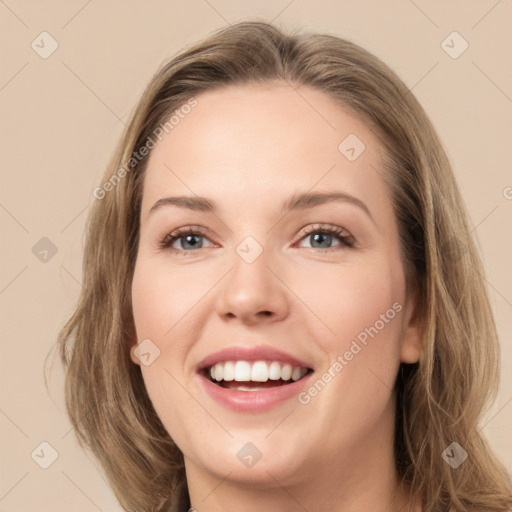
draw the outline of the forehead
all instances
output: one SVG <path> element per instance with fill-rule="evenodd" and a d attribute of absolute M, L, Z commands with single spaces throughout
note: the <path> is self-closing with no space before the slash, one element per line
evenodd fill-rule
<path fill-rule="evenodd" d="M 190 109 L 156 145 L 150 156 L 145 176 L 142 215 L 157 200 L 165 194 L 179 194 L 212 196 L 217 200 L 229 200 L 242 207 L 248 200 L 270 202 L 273 198 L 277 201 L 293 192 L 316 188 L 339 190 L 375 201 L 383 192 L 384 183 L 381 176 L 383 167 L 382 149 L 375 136 L 361 119 L 351 114 L 340 104 L 319 90 L 303 86 L 292 86 L 279 82 L 266 84 L 230 86 L 202 93 L 195 97 L 197 105 Z"/>

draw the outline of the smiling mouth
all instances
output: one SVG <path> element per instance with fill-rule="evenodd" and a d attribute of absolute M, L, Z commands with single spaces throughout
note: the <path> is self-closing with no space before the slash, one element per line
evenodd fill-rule
<path fill-rule="evenodd" d="M 203 376 L 220 387 L 238 391 L 257 391 L 291 384 L 300 380 L 313 371 L 311 368 L 302 367 L 276 361 L 256 361 L 252 362 L 251 361 L 227 361 L 222 363 L 218 363 L 210 367 L 206 368 L 202 371 Z"/>

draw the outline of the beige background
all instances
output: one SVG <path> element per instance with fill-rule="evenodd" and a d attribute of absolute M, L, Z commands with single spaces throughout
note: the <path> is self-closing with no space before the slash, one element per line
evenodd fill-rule
<path fill-rule="evenodd" d="M 0 511 L 121 511 L 94 461 L 78 447 L 63 406 L 62 371 L 57 361 L 50 382 L 50 397 L 43 384 L 43 362 L 61 326 L 71 312 L 80 290 L 83 229 L 94 186 L 98 185 L 109 156 L 140 93 L 156 68 L 183 46 L 226 24 L 256 16 L 289 29 L 302 27 L 335 34 L 351 39 L 379 56 L 397 72 L 422 103 L 443 140 L 469 208 L 474 229 L 481 242 L 487 273 L 487 279 L 501 337 L 503 358 L 502 385 L 498 399 L 488 415 L 483 431 L 508 468 L 512 471 L 512 319 L 512 248 L 510 223 L 512 216 L 512 174 L 511 170 L 512 100 L 511 45 L 512 5 L 510 1 L 333 1 L 289 0 L 249 2 L 230 0 L 192 0 L 185 8 L 180 1 L 35 1 L 0 0 L 1 71 L 0 80 L 2 187 L 0 193 L 0 218 L 3 245 L 0 273 L 2 337 L 0 421 L 1 445 Z M 455 30 L 470 44 L 467 50 L 455 60 L 446 53 L 440 43 Z M 48 237 L 58 250 L 43 263 L 31 249 L 43 237 Z M 58 42 L 58 49 L 45 60 L 31 48 L 32 41 L 40 52 L 50 48 L 50 40 L 38 36 L 45 30 Z M 51 462 L 50 449 L 38 446 L 45 440 L 58 452 L 58 458 L 45 470 L 38 465 Z"/>

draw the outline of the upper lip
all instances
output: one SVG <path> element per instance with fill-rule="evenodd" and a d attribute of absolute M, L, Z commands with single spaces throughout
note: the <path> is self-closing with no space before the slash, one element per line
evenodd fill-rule
<path fill-rule="evenodd" d="M 306 368 L 312 368 L 309 364 L 277 348 L 265 345 L 251 347 L 241 346 L 237 346 L 229 347 L 209 355 L 200 362 L 197 367 L 198 372 L 211 367 L 218 363 L 230 361 L 257 361 L 264 360 L 277 361 L 294 366 L 298 366 Z"/>

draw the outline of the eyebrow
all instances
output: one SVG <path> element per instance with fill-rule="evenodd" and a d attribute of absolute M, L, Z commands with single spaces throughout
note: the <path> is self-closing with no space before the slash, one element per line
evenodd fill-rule
<path fill-rule="evenodd" d="M 352 204 L 363 210 L 370 218 L 373 222 L 373 218 L 367 206 L 359 199 L 349 194 L 338 192 L 304 192 L 306 193 L 294 194 L 282 204 L 281 213 L 292 211 L 303 210 L 334 201 L 344 202 Z M 204 197 L 196 196 L 176 196 L 174 197 L 165 197 L 158 200 L 150 209 L 148 215 L 164 206 L 174 206 L 195 211 L 206 212 L 216 212 L 216 203 Z"/>

